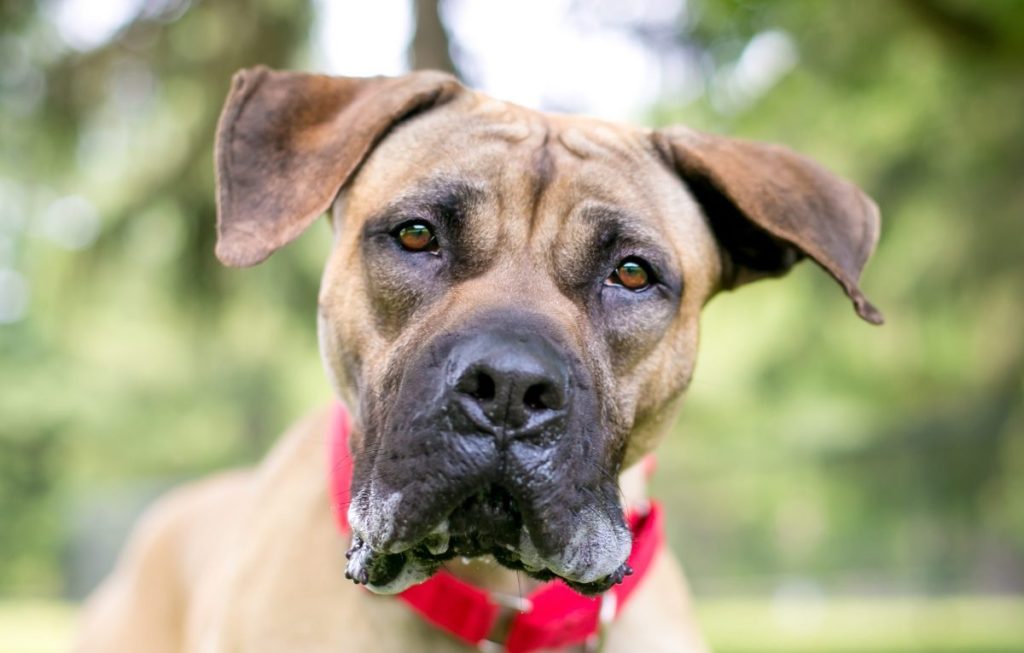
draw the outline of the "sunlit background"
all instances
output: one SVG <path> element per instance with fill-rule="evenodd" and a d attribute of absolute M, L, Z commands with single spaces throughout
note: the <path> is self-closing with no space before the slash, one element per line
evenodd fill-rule
<path fill-rule="evenodd" d="M 653 491 L 667 505 L 671 541 L 688 571 L 706 637 L 719 652 L 1024 652 L 1024 3 L 1011 0 L 837 0 L 833 2 L 743 0 L 425 0 L 323 1 L 289 0 L 57 0 L 0 3 L 0 651 L 63 651 L 73 625 L 75 606 L 107 570 L 131 522 L 145 504 L 168 486 L 222 467 L 257 461 L 289 422 L 331 399 L 317 355 L 314 318 L 317 282 L 329 240 L 322 224 L 257 269 L 224 271 L 214 259 L 212 144 L 215 121 L 233 70 L 258 63 L 348 75 L 399 74 L 413 66 L 449 68 L 474 87 L 528 106 L 656 125 L 684 122 L 701 129 L 788 144 L 859 183 L 883 207 L 883 240 L 862 284 L 889 319 L 880 329 L 859 322 L 833 282 L 808 263 L 782 281 L 765 281 L 713 300 L 706 311 L 699 368 L 676 431 L 661 449 Z"/>

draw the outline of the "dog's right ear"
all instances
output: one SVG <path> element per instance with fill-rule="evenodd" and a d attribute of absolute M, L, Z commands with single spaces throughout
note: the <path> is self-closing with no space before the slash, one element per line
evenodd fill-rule
<path fill-rule="evenodd" d="M 400 77 L 349 78 L 274 71 L 262 66 L 237 72 L 219 121 L 215 155 L 217 184 L 218 232 L 216 255 L 228 266 L 255 265 L 292 240 L 325 211 L 368 154 L 393 125 L 413 113 L 449 101 L 462 88 L 452 75 L 430 71 L 417 72 Z"/>

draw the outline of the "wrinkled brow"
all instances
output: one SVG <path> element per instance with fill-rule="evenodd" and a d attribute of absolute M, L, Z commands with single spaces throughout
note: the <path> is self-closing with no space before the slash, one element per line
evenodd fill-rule
<path fill-rule="evenodd" d="M 441 177 L 424 181 L 390 201 L 367 222 L 367 230 L 374 231 L 381 227 L 393 226 L 396 221 L 406 219 L 424 219 L 439 225 L 452 232 L 458 231 L 471 207 L 483 197 L 483 191 L 480 185 L 463 179 Z"/>
<path fill-rule="evenodd" d="M 600 204 L 593 204 L 581 208 L 579 224 L 587 226 L 587 231 L 584 237 L 584 248 L 595 255 L 607 258 L 621 253 L 625 250 L 637 250 L 636 254 L 643 254 L 667 260 L 669 257 L 663 246 L 659 237 L 643 224 L 640 218 L 621 208 Z"/>

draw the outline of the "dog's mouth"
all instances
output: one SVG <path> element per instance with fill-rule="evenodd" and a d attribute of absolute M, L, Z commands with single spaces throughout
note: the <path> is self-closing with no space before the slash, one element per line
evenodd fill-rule
<path fill-rule="evenodd" d="M 467 559 L 490 555 L 503 566 L 542 581 L 560 579 L 581 594 L 594 595 L 605 591 L 633 572 L 627 563 L 623 563 L 613 572 L 595 580 L 576 579 L 557 573 L 536 549 L 514 498 L 500 486 L 490 486 L 469 496 L 436 525 L 427 535 L 411 545 L 393 546 L 386 550 L 374 550 L 359 533 L 354 533 L 347 557 L 346 577 L 379 593 L 397 593 L 430 577 L 447 561 L 457 557 Z"/>

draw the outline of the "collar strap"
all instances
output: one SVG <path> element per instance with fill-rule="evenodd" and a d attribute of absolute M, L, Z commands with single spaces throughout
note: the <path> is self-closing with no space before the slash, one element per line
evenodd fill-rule
<path fill-rule="evenodd" d="M 599 597 L 584 597 L 559 581 L 546 582 L 525 598 L 496 595 L 469 584 L 442 569 L 429 579 L 402 592 L 397 596 L 426 621 L 482 651 L 504 651 L 508 653 L 529 653 L 542 649 L 554 649 L 598 641 L 602 627 L 613 620 L 648 572 L 655 556 L 664 545 L 662 513 L 659 505 L 652 501 L 643 513 L 633 512 L 627 518 L 633 537 L 633 546 L 627 562 L 635 572 Z M 329 475 L 331 499 L 337 524 L 342 533 L 349 533 L 347 515 L 352 474 L 351 455 L 348 447 L 350 421 L 347 409 L 339 403 L 333 417 L 329 447 Z M 504 610 L 510 608 L 516 612 L 510 623 L 504 643 L 488 640 Z"/>

